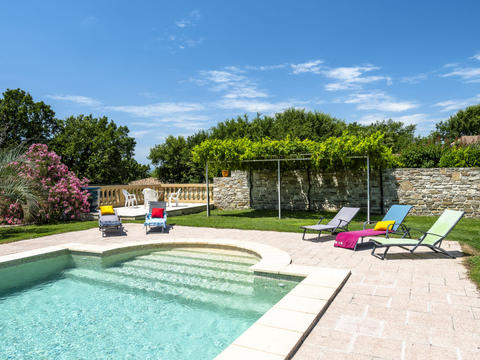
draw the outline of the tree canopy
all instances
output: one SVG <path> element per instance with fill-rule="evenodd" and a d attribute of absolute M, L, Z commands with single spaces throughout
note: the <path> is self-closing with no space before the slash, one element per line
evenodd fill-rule
<path fill-rule="evenodd" d="M 468 107 L 464 110 L 461 110 L 447 120 L 436 124 L 436 133 L 433 134 L 440 136 L 442 139 L 452 141 L 459 137 L 467 135 L 480 135 L 480 104 Z"/>
<path fill-rule="evenodd" d="M 136 179 L 148 176 L 149 167 L 138 163 L 133 157 L 136 142 L 134 138 L 128 136 L 129 131 L 126 126 L 118 126 L 106 117 L 95 118 L 91 115 L 70 116 L 60 123 L 60 131 L 50 144 L 52 149 L 61 156 L 64 163 L 80 177 L 86 177 L 93 184 L 123 184 Z"/>
<path fill-rule="evenodd" d="M 266 139 L 281 141 L 287 139 L 308 140 L 318 143 L 333 137 L 341 137 L 346 130 L 351 136 L 368 137 L 379 131 L 383 132 L 382 143 L 392 148 L 393 152 L 400 151 L 414 140 L 415 125 L 405 125 L 401 122 L 389 120 L 378 121 L 370 125 L 363 125 L 356 123 L 348 124 L 344 121 L 320 112 L 291 108 L 271 116 L 262 116 L 258 114 L 251 121 L 247 115 L 241 116 L 221 122 L 206 131 L 200 131 L 187 138 L 169 136 L 163 144 L 156 145 L 151 151 L 149 157 L 156 169 L 155 174 L 162 181 L 187 182 L 204 181 L 203 165 L 192 160 L 191 150 L 205 139 L 214 140 L 237 140 L 246 139 L 252 142 L 262 142 Z M 183 169 L 178 172 L 174 169 Z"/>
<path fill-rule="evenodd" d="M 22 144 L 27 144 L 35 142 L 47 143 L 56 135 L 59 129 L 59 122 L 55 117 L 55 113 L 50 107 L 43 102 L 35 102 L 30 94 L 20 89 L 7 89 L 0 100 L 0 148 L 10 147 Z"/>

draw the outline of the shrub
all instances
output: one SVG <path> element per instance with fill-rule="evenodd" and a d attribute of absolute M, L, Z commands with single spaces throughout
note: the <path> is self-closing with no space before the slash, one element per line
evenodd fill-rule
<path fill-rule="evenodd" d="M 49 151 L 47 145 L 41 144 L 32 144 L 24 156 L 25 161 L 20 163 L 15 162 L 10 165 L 17 167 L 19 175 L 32 180 L 36 185 L 36 190 L 40 197 L 38 210 L 34 217 L 37 222 L 42 222 L 80 218 L 82 214 L 89 212 L 88 191 L 80 189 L 84 186 L 87 186 L 89 180 L 85 179 L 80 180 L 66 165 L 61 162 L 61 158 L 54 152 Z M 3 211 L 3 221 L 9 223 L 19 223 L 23 221 L 23 214 L 18 206 L 11 203 L 5 205 Z"/>
<path fill-rule="evenodd" d="M 439 167 L 480 167 L 480 146 L 478 145 L 471 146 L 459 147 L 454 147 L 445 152 L 442 156 L 439 162 Z"/>
<path fill-rule="evenodd" d="M 444 145 L 434 143 L 418 142 L 406 148 L 401 154 L 399 159 L 402 167 L 411 168 L 433 168 L 438 167 L 441 158 L 444 151 Z"/>

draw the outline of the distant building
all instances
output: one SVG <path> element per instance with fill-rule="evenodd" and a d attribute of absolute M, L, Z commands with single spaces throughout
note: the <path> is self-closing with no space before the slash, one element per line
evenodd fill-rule
<path fill-rule="evenodd" d="M 133 181 L 128 184 L 129 185 L 161 185 L 162 183 L 157 179 L 153 177 L 148 177 L 150 178 L 146 178 L 142 179 Z"/>
<path fill-rule="evenodd" d="M 458 138 L 457 138 L 455 142 L 451 143 L 452 146 L 456 144 L 461 145 L 471 145 L 475 144 L 480 143 L 480 135 L 472 135 L 470 136 L 462 136 Z"/>

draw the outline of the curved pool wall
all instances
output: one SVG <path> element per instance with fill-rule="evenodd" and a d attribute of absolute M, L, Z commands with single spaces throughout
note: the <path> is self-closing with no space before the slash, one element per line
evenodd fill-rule
<path fill-rule="evenodd" d="M 248 358 L 271 359 L 289 358 L 295 351 L 350 275 L 350 270 L 331 269 L 292 265 L 290 257 L 287 253 L 270 246 L 242 241 L 189 239 L 180 241 L 165 241 L 98 246 L 81 244 L 69 244 L 59 247 L 53 247 L 0 257 L 0 293 L 22 293 L 25 289 L 34 288 L 37 292 L 39 284 L 47 284 L 53 298 L 65 289 L 54 289 L 57 283 L 64 281 L 65 273 L 72 277 L 83 277 L 85 283 L 100 280 L 91 278 L 98 269 L 112 268 L 116 272 L 121 271 L 123 276 L 129 263 L 132 258 L 140 258 L 159 250 L 163 252 L 180 247 L 189 248 L 195 252 L 207 248 L 216 250 L 241 251 L 251 262 L 245 268 L 248 272 L 263 276 L 255 276 L 256 287 L 264 291 L 271 283 L 271 277 L 279 278 L 288 294 L 282 298 L 285 293 L 280 291 L 270 304 L 263 306 L 261 311 L 249 311 L 253 306 L 240 300 L 227 302 L 224 307 L 229 314 L 244 310 L 250 320 L 234 326 L 238 332 L 232 332 L 229 337 L 213 336 L 209 342 L 217 342 L 217 347 L 208 354 L 207 359 L 224 349 L 216 359 Z M 100 293 L 92 298 L 93 302 L 82 304 L 85 307 L 101 306 L 108 294 Z M 195 335 L 203 328 L 199 327 L 197 331 L 187 332 L 192 348 L 196 349 L 195 342 L 201 350 L 202 340 L 195 339 Z M 243 280 L 239 280 L 226 275 L 238 290 L 245 292 L 247 288 L 241 282 L 248 278 L 240 272 Z M 148 334 L 156 333 L 155 324 L 145 319 L 142 327 L 150 330 Z M 227 334 L 229 330 L 221 325 L 221 329 L 209 328 L 209 333 Z M 150 276 L 149 269 L 144 269 L 144 264 L 137 265 L 141 270 L 140 278 Z M 153 289 L 144 284 L 143 293 L 159 293 L 158 289 Z M 118 331 L 122 333 L 122 323 L 109 324 L 116 327 L 111 333 Z M 302 280 L 291 292 L 290 280 Z M 172 318 L 178 332 L 183 320 Z M 176 348 L 168 357 L 177 358 L 173 354 L 179 354 L 181 345 Z M 208 320 L 190 313 L 201 322 L 208 326 Z M 80 320 L 95 321 L 87 316 L 80 316 L 74 319 Z M 147 359 L 152 349 L 147 346 L 146 352 L 142 356 Z M 123 289 L 132 287 L 132 283 L 123 281 Z M 175 330 L 163 337 L 175 339 Z M 208 284 L 210 274 L 202 273 L 203 278 Z M 59 350 L 58 358 L 70 358 Z M 88 334 L 82 334 L 87 341 L 82 347 L 88 346 Z M 158 306 L 167 308 L 173 302 L 167 300 L 167 305 Z M 135 308 L 135 301 L 125 309 Z M 171 309 L 168 314 L 178 312 L 178 309 Z M 78 302 L 75 298 L 67 299 L 72 303 Z M 67 293 L 76 293 L 67 286 Z M 4 324 L 6 328 L 12 328 L 12 324 Z M 122 349 L 123 353 L 128 353 L 129 349 Z M 148 308 L 152 305 L 138 304 Z M 190 330 L 194 330 L 194 325 L 190 325 Z M 143 351 L 136 349 L 135 354 Z M 190 284 L 193 288 L 199 284 Z M 164 314 L 165 319 L 171 317 Z M 270 310 L 267 309 L 276 302 Z"/>

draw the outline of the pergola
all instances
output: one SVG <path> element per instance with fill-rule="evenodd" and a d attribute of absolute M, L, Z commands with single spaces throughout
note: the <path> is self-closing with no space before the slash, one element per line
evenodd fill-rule
<path fill-rule="evenodd" d="M 267 162 L 277 162 L 277 185 L 278 207 L 278 218 L 281 219 L 281 162 L 296 161 L 311 161 L 311 154 L 300 154 L 301 157 L 295 158 L 287 158 L 265 159 L 259 159 L 245 160 L 241 161 L 242 163 Z M 363 156 L 349 156 L 348 158 L 366 159 L 367 171 L 366 178 L 367 176 L 367 221 L 370 222 L 370 158 L 368 154 Z M 210 195 L 208 190 L 209 186 L 208 168 L 209 160 L 205 164 L 205 173 L 207 193 L 207 217 L 211 216 L 210 215 Z"/>

